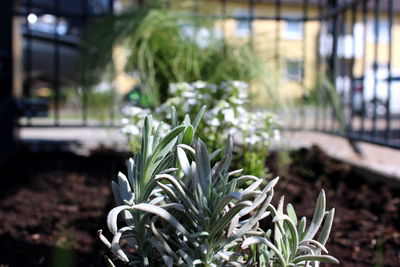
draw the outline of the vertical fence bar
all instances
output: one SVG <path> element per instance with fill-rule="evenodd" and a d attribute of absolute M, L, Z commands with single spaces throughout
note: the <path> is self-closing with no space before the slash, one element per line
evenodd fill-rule
<path fill-rule="evenodd" d="M 338 126 L 336 131 L 340 133 L 345 134 L 346 128 L 346 117 L 345 102 L 348 98 L 349 92 L 347 86 L 347 80 L 349 71 L 349 67 L 347 63 L 346 46 L 346 36 L 347 14 L 347 10 L 341 11 L 341 13 L 337 22 L 340 26 L 339 31 L 339 40 L 341 44 L 340 50 L 338 45 L 337 50 L 337 54 L 340 51 L 340 55 L 337 56 L 339 62 L 336 66 L 336 76 L 342 77 L 342 89 L 341 95 L 337 98 L 337 87 L 334 97 L 337 102 L 333 102 L 334 107 L 336 116 L 336 121 L 335 126 Z"/>
<path fill-rule="evenodd" d="M 378 45 L 379 40 L 379 36 L 380 16 L 380 5 L 379 0 L 375 0 L 374 5 L 374 56 L 373 71 L 374 75 L 373 94 L 373 109 L 372 136 L 375 138 L 377 135 L 377 108 L 378 102 L 377 102 L 378 72 L 379 44 Z"/>
<path fill-rule="evenodd" d="M 332 35 L 333 33 L 332 40 L 332 53 L 329 64 L 330 66 L 331 77 L 331 81 L 333 85 L 333 89 L 336 91 L 337 62 L 338 56 L 337 54 L 338 50 L 338 22 L 339 14 L 335 14 L 332 19 Z M 331 126 L 330 131 L 334 133 L 335 127 L 335 121 L 337 116 L 333 101 L 333 92 L 328 92 L 328 97 L 330 98 L 331 116 Z M 336 0 L 331 0 L 330 3 L 330 8 L 335 9 L 338 5 L 338 1 Z"/>
<path fill-rule="evenodd" d="M 386 123 L 385 138 L 388 143 L 391 139 L 391 118 L 392 120 L 391 112 L 392 114 L 391 107 L 392 87 L 392 57 L 393 35 L 394 13 L 394 9 L 393 0 L 389 0 L 388 7 L 387 6 L 388 20 L 388 42 L 389 40 L 388 49 L 388 78 L 387 82 L 388 88 L 388 97 L 387 102 L 386 119 Z"/>
<path fill-rule="evenodd" d="M 33 62 L 32 53 L 32 36 L 31 27 L 29 21 L 25 18 L 26 22 L 27 36 L 27 40 L 26 65 L 27 63 L 26 72 L 27 78 L 24 80 L 26 80 L 23 85 L 23 97 L 26 98 L 30 99 L 31 95 L 32 75 L 32 60 Z M 27 104 L 27 107 L 23 107 L 28 109 L 27 112 L 27 125 L 30 126 L 32 125 L 31 110 L 31 106 Z M 32 0 L 28 0 L 27 3 L 27 9 L 29 15 L 32 11 Z"/>
<path fill-rule="evenodd" d="M 54 126 L 59 126 L 59 119 L 60 97 L 60 81 L 59 77 L 60 73 L 60 44 L 59 39 L 58 28 L 60 16 L 60 0 L 54 0 L 55 11 L 56 15 L 56 22 L 54 26 L 54 34 L 53 39 L 54 43 L 53 66 L 53 81 L 54 99 L 53 97 L 54 105 Z"/>
<path fill-rule="evenodd" d="M 367 1 L 364 1 L 362 5 L 362 9 L 363 31 L 363 41 L 362 39 L 363 47 L 362 68 L 361 89 L 361 124 L 360 135 L 363 136 L 365 135 L 365 122 L 366 113 L 365 92 L 365 76 L 367 60 L 366 58 L 367 42 L 367 26 L 368 26 L 367 22 L 368 18 L 367 5 Z"/>
<path fill-rule="evenodd" d="M 88 124 L 88 88 L 84 87 L 81 87 L 82 91 L 82 116 L 82 126 L 87 126 Z M 82 16 L 82 24 L 86 26 L 87 19 L 88 13 L 88 5 L 87 1 L 89 0 L 81 0 Z"/>
<path fill-rule="evenodd" d="M 277 74 L 275 80 L 275 84 L 276 88 L 280 89 L 280 81 L 282 77 L 281 74 L 280 53 L 281 33 L 281 1 L 279 0 L 275 0 L 275 49 L 274 54 L 275 63 L 275 67 Z"/>
<path fill-rule="evenodd" d="M 325 58 L 325 71 L 328 75 L 330 80 L 332 74 L 330 68 L 331 64 L 331 59 L 333 55 L 333 31 L 329 30 L 330 22 L 326 19 L 325 18 L 326 32 L 324 38 L 325 43 L 327 40 L 327 35 L 330 31 L 332 35 L 332 38 L 330 39 L 331 43 L 330 48 L 330 56 L 329 58 Z M 327 85 L 329 84 L 326 84 L 328 81 L 324 81 L 326 82 L 322 85 L 322 89 L 323 113 L 323 130 L 327 132 L 328 126 L 327 127 L 328 116 L 328 112 L 327 107 L 329 104 L 327 101 L 328 94 L 327 91 Z M 324 9 L 326 14 L 327 8 L 329 11 L 330 5 L 329 0 L 326 0 L 325 3 L 325 7 Z M 328 53 L 326 56 L 327 57 Z"/>
<path fill-rule="evenodd" d="M 308 12 L 309 2 L 308 0 L 304 0 L 303 2 L 302 13 L 302 25 L 303 29 L 302 48 L 302 69 L 301 84 L 303 92 L 301 109 L 300 111 L 301 113 L 300 128 L 304 129 L 305 127 L 306 120 L 305 107 L 306 102 L 308 93 L 306 87 L 306 80 L 305 78 L 307 73 L 306 72 L 307 49 L 306 45 L 307 37 L 307 27 Z"/>
<path fill-rule="evenodd" d="M 221 8 L 221 15 L 222 33 L 222 37 L 224 49 L 224 53 L 226 53 L 226 31 L 225 26 L 226 22 L 227 10 L 226 1 L 228 0 L 221 0 L 220 4 Z"/>
<path fill-rule="evenodd" d="M 320 130 L 320 118 L 321 86 L 321 65 L 322 61 L 321 56 L 321 52 L 320 50 L 322 46 L 321 41 L 322 43 L 322 31 L 323 19 L 322 17 L 323 13 L 322 4 L 322 0 L 318 0 L 318 7 L 319 27 L 319 31 L 317 36 L 318 40 L 318 44 L 316 56 L 316 72 L 317 78 L 316 76 L 317 81 L 315 91 L 316 89 L 316 97 L 315 101 L 316 101 L 314 109 L 314 116 L 315 120 L 314 125 L 314 130 Z"/>
<path fill-rule="evenodd" d="M 115 85 L 113 82 L 112 87 L 112 104 L 110 108 L 110 127 L 113 127 L 114 125 L 115 116 L 116 98 L 117 100 L 116 95 L 117 94 L 116 91 Z M 113 0 L 108 0 L 109 2 L 109 6 L 108 15 L 113 15 Z M 165 3 L 168 4 L 168 2 Z"/>
<path fill-rule="evenodd" d="M 13 28 L 13 5 L 14 1 L 10 0 L 2 0 L 0 3 L 0 78 L 0 154 L 11 153 L 15 151 L 14 121 L 15 115 L 15 108 L 13 96 Z"/>
<path fill-rule="evenodd" d="M 356 44 L 355 35 L 356 14 L 356 7 L 355 4 L 352 8 L 351 13 L 351 27 L 352 47 L 351 55 L 350 70 L 350 95 L 350 120 L 347 128 L 350 133 L 353 131 L 354 113 L 354 96 L 355 92 L 354 87 L 355 84 L 354 79 L 354 68 L 356 49 L 355 42 Z"/>

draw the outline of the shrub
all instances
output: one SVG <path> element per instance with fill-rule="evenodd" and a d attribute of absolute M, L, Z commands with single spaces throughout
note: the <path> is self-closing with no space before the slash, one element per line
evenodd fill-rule
<path fill-rule="evenodd" d="M 266 173 L 265 162 L 269 152 L 269 147 L 273 141 L 279 139 L 279 134 L 277 118 L 274 114 L 263 111 L 250 111 L 246 108 L 249 102 L 248 90 L 248 86 L 245 82 L 235 81 L 229 81 L 218 84 L 213 84 L 202 81 L 198 81 L 193 83 L 183 83 L 171 84 L 169 89 L 171 95 L 164 104 L 155 109 L 155 116 L 160 120 L 170 119 L 170 106 L 177 107 L 176 117 L 180 120 L 184 120 L 186 114 L 194 116 L 203 109 L 204 105 L 209 106 L 204 115 L 205 119 L 201 124 L 202 131 L 198 132 L 198 137 L 204 141 L 209 149 L 215 150 L 223 146 L 226 139 L 229 134 L 237 138 L 240 144 L 237 148 L 236 159 L 233 161 L 238 162 L 238 167 L 243 169 L 248 172 L 260 177 L 265 177 Z M 138 127 L 141 123 L 146 115 L 151 113 L 149 109 L 141 109 L 137 107 L 126 108 L 125 113 L 129 119 L 123 120 L 126 124 L 123 131 L 129 136 L 131 144 L 139 131 Z"/>
<path fill-rule="evenodd" d="M 204 113 L 204 107 L 193 121 L 187 115 L 181 125 L 177 124 L 176 113 L 172 110 L 172 129 L 162 136 L 162 122 L 157 128 L 153 128 L 151 116 L 145 118 L 140 152 L 128 161 L 128 177 L 120 172 L 117 183 L 112 181 L 113 193 L 118 206 L 110 211 L 107 218 L 107 225 L 114 238 L 109 242 L 99 230 L 100 239 L 111 249 L 115 257 L 132 265 L 149 266 L 201 265 L 206 266 L 306 266 L 315 265 L 319 262 L 337 262 L 335 257 L 320 254 L 327 251 L 324 245 L 329 235 L 333 218 L 333 210 L 326 212 L 324 191 L 319 196 L 315 213 L 310 226 L 305 230 L 306 221 L 303 217 L 298 224 L 296 215 L 292 206 L 288 204 L 287 215 L 283 213 L 283 199 L 279 204 L 277 210 L 271 203 L 277 178 L 271 180 L 265 187 L 261 186 L 263 179 L 250 175 L 240 175 L 242 170 L 229 171 L 232 160 L 233 140 L 229 137 L 222 157 L 211 168 L 211 161 L 218 153 L 209 153 L 205 143 L 195 137 L 200 120 Z M 274 240 L 269 239 L 273 230 L 265 231 L 259 227 L 259 221 L 271 215 L 274 225 Z M 325 221 L 317 241 L 313 239 L 325 217 Z M 121 249 L 121 239 L 130 249 Z M 123 220 L 118 228 L 118 214 Z M 113 267 L 113 262 L 108 258 L 108 263 Z"/>

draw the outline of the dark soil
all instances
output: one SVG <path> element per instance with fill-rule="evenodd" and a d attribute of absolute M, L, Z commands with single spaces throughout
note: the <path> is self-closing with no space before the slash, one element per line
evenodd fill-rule
<path fill-rule="evenodd" d="M 96 233 L 98 229 L 105 228 L 106 215 L 112 204 L 110 181 L 118 171 L 125 169 L 124 161 L 128 156 L 109 153 L 98 153 L 88 157 L 82 157 L 67 153 L 34 153 L 25 152 L 0 163 L 0 266 L 18 267 L 27 266 L 104 266 L 103 256 L 106 251 L 97 239 Z M 319 191 L 324 188 L 326 192 L 328 208 L 336 207 L 336 214 L 332 233 L 327 247 L 330 253 L 341 261 L 341 266 L 372 266 L 376 264 L 387 266 L 400 266 L 400 191 L 381 185 L 369 185 L 348 165 L 330 159 L 316 147 L 309 150 L 301 150 L 291 153 L 292 162 L 287 169 L 278 168 L 277 154 L 273 154 L 268 162 L 272 172 L 280 175 L 281 179 L 275 191 L 274 201 L 277 202 L 281 195 L 286 195 L 286 201 L 294 204 L 299 216 L 311 217 Z"/>
<path fill-rule="evenodd" d="M 329 253 L 339 259 L 342 266 L 400 266 L 400 191 L 381 184 L 370 185 L 350 165 L 331 159 L 317 147 L 313 147 L 309 150 L 303 149 L 290 153 L 291 163 L 288 169 L 280 171 L 277 167 L 277 154 L 273 154 L 268 162 L 271 171 L 282 178 L 276 186 L 274 200 L 278 201 L 280 196 L 285 195 L 285 203 L 293 203 L 298 216 L 307 216 L 309 222 L 313 214 L 316 200 L 321 189 L 325 190 L 327 201 L 327 209 L 335 208 L 335 218 L 330 238 L 327 245 Z"/>

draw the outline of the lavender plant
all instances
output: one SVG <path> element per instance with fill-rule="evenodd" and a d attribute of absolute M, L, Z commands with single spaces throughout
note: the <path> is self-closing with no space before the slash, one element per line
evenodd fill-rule
<path fill-rule="evenodd" d="M 128 161 L 128 177 L 120 172 L 117 182 L 112 182 L 112 187 L 117 206 L 110 211 L 107 218 L 107 225 L 113 236 L 111 243 L 99 230 L 99 238 L 109 247 L 115 258 L 134 266 L 197 266 L 316 266 L 320 262 L 338 262 L 333 256 L 321 255 L 326 250 L 324 246 L 330 232 L 334 211 L 325 212 L 325 197 L 323 191 L 318 199 L 315 214 L 309 227 L 305 231 L 306 219 L 302 218 L 298 226 L 296 215 L 292 206 L 288 204 L 287 215 L 283 214 L 283 198 L 276 209 L 271 203 L 278 178 L 271 180 L 266 186 L 262 186 L 263 179 L 250 175 L 240 175 L 242 170 L 229 171 L 232 160 L 233 142 L 232 137 L 228 138 L 223 157 L 211 168 L 211 162 L 216 156 L 218 151 L 209 153 L 205 143 L 194 136 L 205 110 L 203 107 L 192 122 L 188 115 L 179 126 L 176 112 L 172 108 L 172 130 L 162 136 L 162 123 L 153 129 L 151 116 L 145 118 L 141 144 L 141 151 Z M 270 241 L 272 230 L 265 231 L 259 227 L 259 221 L 272 215 L 274 225 L 274 241 Z M 313 239 L 325 216 L 325 222 L 317 240 Z M 109 265 L 114 266 L 112 259 L 106 259 Z"/>

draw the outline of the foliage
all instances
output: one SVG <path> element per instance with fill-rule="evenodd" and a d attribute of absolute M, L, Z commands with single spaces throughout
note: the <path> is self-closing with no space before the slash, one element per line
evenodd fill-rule
<path fill-rule="evenodd" d="M 155 109 L 155 116 L 162 120 L 169 119 L 169 114 L 170 106 L 175 106 L 177 109 L 177 116 L 179 120 L 183 120 L 186 114 L 193 116 L 202 110 L 205 105 L 209 107 L 205 113 L 205 119 L 201 124 L 202 131 L 198 132 L 198 137 L 202 139 L 210 149 L 215 150 L 223 146 L 223 141 L 230 134 L 236 138 L 240 139 L 240 145 L 235 161 L 238 162 L 238 167 L 259 177 L 265 177 L 266 173 L 265 162 L 269 152 L 269 147 L 274 140 L 279 140 L 278 122 L 276 116 L 271 113 L 260 111 L 250 111 L 246 108 L 249 101 L 247 84 L 239 81 L 229 81 L 218 84 L 214 84 L 201 81 L 197 81 L 193 83 L 183 83 L 171 84 L 169 90 L 171 95 L 166 102 Z M 150 110 L 136 107 L 126 107 L 124 113 L 129 119 L 123 121 L 126 125 L 123 131 L 129 135 L 130 142 L 137 143 L 132 141 L 139 131 L 137 125 L 141 125 L 141 122 L 146 114 L 150 114 Z"/>
<path fill-rule="evenodd" d="M 105 72 L 112 72 L 113 62 L 112 58 L 113 48 L 117 46 L 125 47 L 128 57 L 126 67 L 128 73 L 137 72 L 144 85 L 145 94 L 149 97 L 155 106 L 160 99 L 165 100 L 169 84 L 179 82 L 192 82 L 200 80 L 216 83 L 229 80 L 242 80 L 248 82 L 261 79 L 267 74 L 262 62 L 252 51 L 249 44 L 227 44 L 216 34 L 213 26 L 214 22 L 210 19 L 197 19 L 193 14 L 181 11 L 175 11 L 153 6 L 149 8 L 131 11 L 97 20 L 87 31 L 84 40 L 82 50 L 81 72 L 84 84 L 89 85 L 96 84 Z"/>
<path fill-rule="evenodd" d="M 242 170 L 228 171 L 232 161 L 233 141 L 229 136 L 223 156 L 211 168 L 211 161 L 218 155 L 218 151 L 209 153 L 205 143 L 195 137 L 200 120 L 204 113 L 204 107 L 192 122 L 189 116 L 185 116 L 183 123 L 178 125 L 176 111 L 172 109 L 171 119 L 172 130 L 162 135 L 162 122 L 158 125 L 157 129 L 153 128 L 151 116 L 145 118 L 140 152 L 128 162 L 128 177 L 121 173 L 118 176 L 118 183 L 112 182 L 113 193 L 118 206 L 109 211 L 106 224 L 113 235 L 112 243 L 99 231 L 100 238 L 111 250 L 116 258 L 135 266 L 187 266 L 199 265 L 206 266 L 308 266 L 308 262 L 338 262 L 335 258 L 320 254 L 326 251 L 324 245 L 330 232 L 334 211 L 325 212 L 325 197 L 323 191 L 318 199 L 314 217 L 309 228 L 305 230 L 306 219 L 302 219 L 296 229 L 297 219 L 292 206 L 288 206 L 288 216 L 282 213 L 283 199 L 276 210 L 271 203 L 277 178 L 270 181 L 265 187 L 261 187 L 263 180 L 251 175 L 240 175 Z M 269 240 L 272 231 L 265 232 L 259 226 L 259 221 L 269 216 L 273 215 L 275 246 Z M 325 217 L 325 222 L 318 241 L 312 240 Z M 121 239 L 130 249 L 121 249 Z M 118 214 L 124 221 L 118 226 Z M 115 265 L 111 260 L 107 259 L 109 266 Z M 258 245 L 263 243 L 267 246 Z"/>
<path fill-rule="evenodd" d="M 292 204 L 287 205 L 287 214 L 283 214 L 284 197 L 281 198 L 277 210 L 274 206 L 270 205 L 268 209 L 273 217 L 274 229 L 273 241 L 271 237 L 272 230 L 268 230 L 263 237 L 248 237 L 242 245 L 243 250 L 247 248 L 251 245 L 258 244 L 259 257 L 258 262 L 265 266 L 273 266 L 275 262 L 279 266 L 318 266 L 320 262 L 333 263 L 338 263 L 337 259 L 329 255 L 322 255 L 322 252 L 328 253 L 325 245 L 330 233 L 334 215 L 334 208 L 326 212 L 325 207 L 326 203 L 324 190 L 322 190 L 318 198 L 312 221 L 306 230 L 306 218 L 303 216 L 299 222 Z M 320 231 L 318 239 L 314 238 L 325 218 L 325 223 Z"/>

